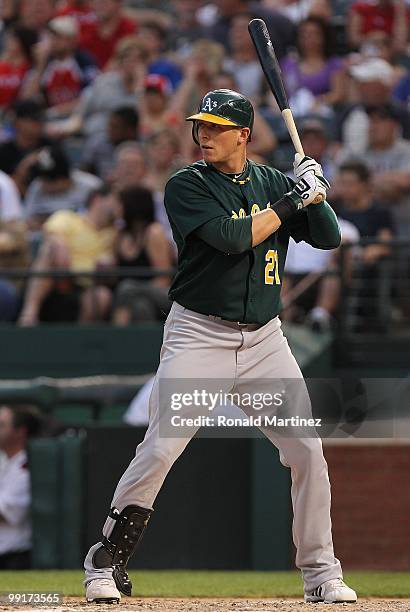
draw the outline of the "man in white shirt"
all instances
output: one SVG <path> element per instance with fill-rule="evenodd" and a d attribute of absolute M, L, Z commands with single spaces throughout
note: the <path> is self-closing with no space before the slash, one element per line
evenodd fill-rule
<path fill-rule="evenodd" d="M 30 510 L 31 501 L 30 476 L 28 468 L 26 447 L 29 438 L 38 435 L 42 422 L 40 414 L 36 408 L 27 405 L 11 406 L 2 405 L 0 409 L 0 449 L 5 455 L 0 471 L 0 570 L 25 569 L 30 568 L 31 531 Z"/>
<path fill-rule="evenodd" d="M 13 180 L 4 172 L 0 170 L 0 219 L 3 221 L 8 221 L 23 218 L 23 211 L 20 196 L 17 188 Z"/>
<path fill-rule="evenodd" d="M 340 289 L 340 277 L 326 275 L 326 271 L 337 269 L 340 250 L 326 251 L 317 249 L 303 241 L 296 243 L 291 237 L 289 244 L 285 267 L 286 279 L 282 292 L 283 305 L 285 309 L 281 317 L 286 320 L 297 320 L 299 314 L 303 311 L 303 321 L 307 323 L 316 331 L 325 331 L 331 328 L 333 323 L 333 315 L 339 305 Z M 359 230 L 350 222 L 339 217 L 338 221 L 341 231 L 342 243 L 354 243 L 360 240 Z M 291 305 L 289 298 L 293 295 L 295 304 Z M 301 294 L 296 297 L 299 289 Z"/>
<path fill-rule="evenodd" d="M 13 180 L 7 174 L 0 170 L 0 268 L 24 267 L 23 260 L 26 252 L 28 256 L 28 242 L 26 234 L 26 227 L 23 220 L 23 211 L 18 190 Z M 0 322 L 5 322 L 14 321 L 16 317 L 19 305 L 19 297 L 17 285 L 9 279 L 5 278 L 0 278 Z"/>

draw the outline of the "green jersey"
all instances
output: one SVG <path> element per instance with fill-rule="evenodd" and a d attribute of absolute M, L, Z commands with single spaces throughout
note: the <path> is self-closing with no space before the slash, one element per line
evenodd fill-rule
<path fill-rule="evenodd" d="M 265 324 L 279 313 L 280 305 L 280 293 L 287 250 L 290 235 L 297 242 L 303 240 L 319 248 L 333 248 L 339 245 L 340 236 L 337 220 L 330 206 L 325 202 L 297 211 L 282 224 L 279 229 L 257 246 L 252 247 L 252 215 L 274 204 L 293 188 L 294 181 L 275 169 L 248 160 L 245 171 L 239 176 L 224 174 L 202 160 L 180 170 L 169 179 L 165 191 L 165 205 L 178 251 L 178 268 L 169 293 L 170 298 L 187 308 L 203 314 L 216 315 L 231 321 Z"/>

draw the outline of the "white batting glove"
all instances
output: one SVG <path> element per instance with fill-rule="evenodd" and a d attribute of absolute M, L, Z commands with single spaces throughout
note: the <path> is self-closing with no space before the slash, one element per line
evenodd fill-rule
<path fill-rule="evenodd" d="M 321 201 L 326 199 L 326 188 L 323 182 L 323 179 L 328 185 L 327 180 L 317 176 L 311 171 L 306 171 L 301 179 L 296 183 L 291 192 L 287 194 L 294 202 L 297 208 L 303 208 L 316 201 Z"/>
<path fill-rule="evenodd" d="M 313 172 L 320 180 L 323 184 L 326 189 L 330 189 L 330 184 L 325 178 L 323 174 L 322 166 L 312 158 L 308 156 L 303 156 L 299 153 L 295 153 L 295 159 L 293 165 L 294 169 L 294 173 L 297 180 L 301 178 L 308 172 Z"/>

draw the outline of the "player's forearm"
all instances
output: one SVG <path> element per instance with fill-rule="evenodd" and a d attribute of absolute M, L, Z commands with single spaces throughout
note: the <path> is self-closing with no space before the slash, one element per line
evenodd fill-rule
<path fill-rule="evenodd" d="M 333 210 L 326 201 L 319 204 L 312 204 L 306 208 L 308 219 L 309 231 L 312 244 L 316 247 L 322 249 L 331 249 L 336 248 L 340 245 L 341 239 L 340 229 L 338 223 L 337 218 Z"/>
<path fill-rule="evenodd" d="M 265 240 L 281 226 L 281 220 L 273 209 L 265 209 L 252 216 L 252 247 L 254 247 L 261 243 Z"/>
<path fill-rule="evenodd" d="M 280 219 L 274 211 L 270 209 L 266 209 L 252 216 L 249 215 L 243 218 L 229 219 L 215 219 L 208 222 L 202 226 L 196 231 L 196 235 L 209 245 L 227 254 L 239 254 L 248 250 L 256 246 L 262 242 L 278 229 L 281 223 Z"/>

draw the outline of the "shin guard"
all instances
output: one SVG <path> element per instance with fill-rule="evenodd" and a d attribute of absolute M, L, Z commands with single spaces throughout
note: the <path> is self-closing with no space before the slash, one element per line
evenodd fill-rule
<path fill-rule="evenodd" d="M 102 544 L 95 552 L 92 559 L 93 566 L 98 569 L 113 566 L 113 578 L 119 591 L 126 595 L 131 595 L 132 585 L 126 570 L 127 564 L 130 558 L 135 551 L 142 537 L 148 523 L 152 511 L 135 505 L 128 505 L 120 512 L 114 507 L 110 510 L 109 517 L 116 521 L 113 530 L 108 538 L 104 536 L 102 539 Z"/>

